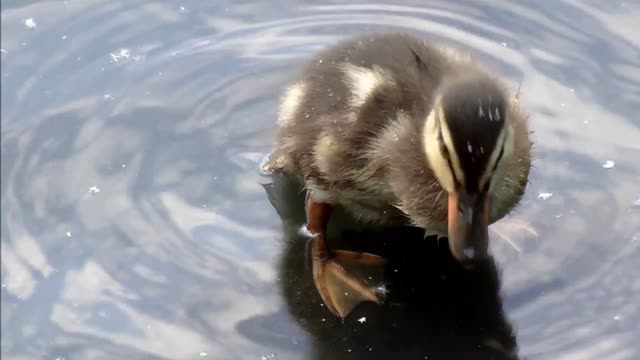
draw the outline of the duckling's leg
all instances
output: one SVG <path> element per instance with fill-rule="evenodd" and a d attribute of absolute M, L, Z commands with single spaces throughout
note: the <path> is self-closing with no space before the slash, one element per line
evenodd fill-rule
<path fill-rule="evenodd" d="M 312 241 L 312 261 L 314 282 L 322 299 L 332 313 L 344 318 L 362 301 L 370 301 L 378 303 L 383 302 L 383 294 L 377 292 L 372 288 L 372 283 L 382 278 L 383 266 L 386 261 L 384 258 L 372 254 L 340 250 L 331 251 L 326 242 L 326 230 L 331 211 L 331 205 L 313 201 L 307 194 L 306 214 L 309 231 L 315 235 Z M 353 268 L 353 271 L 347 271 L 345 267 Z"/>

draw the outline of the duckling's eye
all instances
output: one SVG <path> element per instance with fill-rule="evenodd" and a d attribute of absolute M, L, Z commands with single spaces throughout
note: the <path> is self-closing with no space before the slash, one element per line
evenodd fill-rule
<path fill-rule="evenodd" d="M 481 193 L 487 193 L 489 191 L 489 187 L 492 180 L 492 177 L 488 177 L 490 178 L 486 181 L 481 190 Z"/>
<path fill-rule="evenodd" d="M 450 155 L 447 148 L 444 143 L 441 136 L 440 137 L 439 142 L 440 150 L 444 158 L 448 161 L 450 161 Z"/>
<path fill-rule="evenodd" d="M 503 157 L 504 151 L 504 144 L 503 142 L 501 150 L 498 156 L 494 165 L 493 172 L 495 172 L 502 157 Z"/>

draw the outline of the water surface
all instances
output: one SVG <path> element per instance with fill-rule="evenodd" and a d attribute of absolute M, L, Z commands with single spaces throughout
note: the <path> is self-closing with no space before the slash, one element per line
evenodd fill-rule
<path fill-rule="evenodd" d="M 386 359 L 391 354 L 410 359 L 503 358 L 513 352 L 523 359 L 640 359 L 640 281 L 638 277 L 640 249 L 640 118 L 640 5 L 633 1 L 457 1 L 404 1 L 375 5 L 365 2 L 261 1 L 18 1 L 2 0 L 1 64 L 2 172 L 2 358 L 18 359 Z M 492 226 L 494 263 L 473 274 L 459 273 L 438 242 L 425 243 L 409 229 L 388 233 L 348 227 L 334 235 L 389 255 L 390 303 L 382 307 L 365 304 L 341 324 L 322 307 L 310 282 L 304 237 L 297 231 L 304 220 L 300 192 L 285 180 L 264 178 L 256 171 L 260 160 L 271 148 L 278 97 L 307 55 L 352 33 L 399 29 L 463 46 L 501 74 L 514 91 L 521 83 L 520 100 L 530 114 L 537 159 L 523 203 L 511 217 Z M 513 223 L 529 223 L 534 231 L 515 230 Z M 500 234 L 508 234 L 513 244 L 500 239 Z"/>

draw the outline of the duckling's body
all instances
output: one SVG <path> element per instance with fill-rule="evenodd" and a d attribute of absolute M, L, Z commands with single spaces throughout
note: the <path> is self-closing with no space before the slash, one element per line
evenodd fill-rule
<path fill-rule="evenodd" d="M 361 219 L 383 223 L 414 225 L 425 229 L 427 233 L 445 235 L 451 231 L 451 193 L 465 194 L 488 193 L 486 226 L 503 217 L 518 203 L 525 189 L 530 167 L 530 147 L 526 119 L 518 110 L 516 98 L 508 99 L 501 84 L 484 70 L 456 52 L 423 42 L 405 34 L 375 34 L 348 39 L 316 55 L 305 68 L 300 78 L 287 89 L 280 105 L 276 148 L 263 169 L 267 171 L 281 171 L 301 177 L 308 191 L 307 217 L 311 229 L 323 234 L 331 206 L 339 204 Z M 373 263 L 379 261 L 371 254 Z"/>

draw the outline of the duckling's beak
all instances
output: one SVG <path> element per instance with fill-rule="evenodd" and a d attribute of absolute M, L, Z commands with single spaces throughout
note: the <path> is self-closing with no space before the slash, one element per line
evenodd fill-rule
<path fill-rule="evenodd" d="M 475 263 L 487 257 L 488 251 L 488 231 L 489 209 L 489 197 L 485 194 L 469 194 L 463 190 L 449 193 L 448 208 L 448 236 L 450 249 L 454 257 L 466 268 L 472 268 Z"/>

